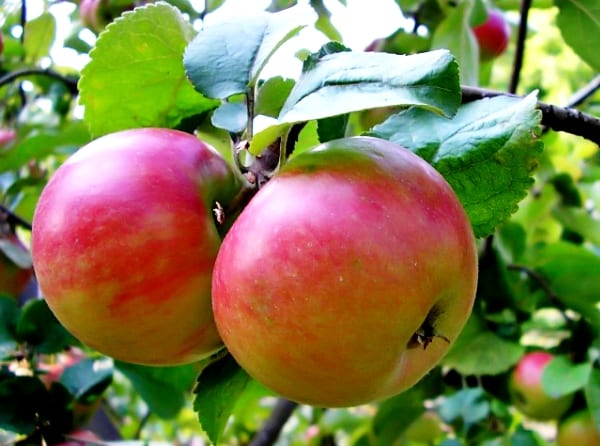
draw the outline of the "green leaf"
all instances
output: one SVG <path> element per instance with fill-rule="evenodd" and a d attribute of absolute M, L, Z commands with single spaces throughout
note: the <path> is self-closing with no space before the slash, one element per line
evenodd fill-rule
<path fill-rule="evenodd" d="M 346 134 L 346 128 L 348 123 L 349 115 L 347 114 L 325 118 L 318 121 L 318 133 L 319 141 L 322 143 L 336 139 L 343 138 Z"/>
<path fill-rule="evenodd" d="M 30 434 L 36 427 L 40 413 L 40 407 L 46 399 L 48 393 L 41 380 L 36 377 L 24 376 L 4 376 L 0 375 L 0 429 L 5 429 L 9 431 L 25 434 Z"/>
<path fill-rule="evenodd" d="M 444 365 L 456 370 L 463 375 L 497 375 L 505 372 L 515 365 L 524 353 L 524 347 L 517 343 L 505 340 L 486 328 L 480 317 L 474 313 L 448 353 L 443 360 Z"/>
<path fill-rule="evenodd" d="M 373 420 L 373 433 L 375 437 L 374 445 L 381 446 L 394 444 L 397 439 L 404 430 L 425 411 L 421 393 L 411 389 L 381 403 Z"/>
<path fill-rule="evenodd" d="M 232 356 L 228 355 L 220 360 L 209 365 L 201 372 L 195 390 L 194 409 L 198 414 L 198 418 L 203 429 L 213 444 L 219 444 L 219 439 L 232 412 L 238 399 L 250 381 L 250 377 L 235 361 Z"/>
<path fill-rule="evenodd" d="M 556 209 L 553 212 L 554 217 L 566 228 L 579 234 L 587 240 L 600 247 L 600 220 L 590 213 L 586 209 L 568 206 L 563 206 Z"/>
<path fill-rule="evenodd" d="M 58 381 L 65 386 L 77 401 L 84 403 L 89 403 L 96 399 L 111 384 L 113 375 L 113 362 L 111 358 L 87 358 L 75 364 L 65 368 Z"/>
<path fill-rule="evenodd" d="M 146 5 L 125 13 L 104 30 L 90 54 L 91 60 L 83 70 L 79 85 L 80 89 L 80 101 L 85 107 L 85 119 L 94 137 L 120 130 L 138 127 L 174 127 L 184 118 L 216 107 L 219 103 L 199 95 L 188 82 L 181 61 L 184 49 L 195 33 L 192 26 L 176 8 L 164 3 Z"/>
<path fill-rule="evenodd" d="M 595 304 L 600 300 L 600 296 L 597 291 L 600 287 L 600 256 L 584 247 L 565 242 L 558 242 L 549 245 L 539 246 L 529 251 L 529 259 L 535 270 L 543 276 L 554 295 L 570 308 L 576 311 L 593 322 L 595 327 L 600 327 L 600 311 Z"/>
<path fill-rule="evenodd" d="M 318 17 L 315 23 L 315 28 L 320 31 L 330 40 L 342 42 L 343 38 L 339 31 L 337 30 L 331 21 L 331 13 L 324 4 L 322 0 L 310 0 L 310 4 L 317 14 Z"/>
<path fill-rule="evenodd" d="M 371 52 L 342 52 L 326 55 L 313 65 L 311 69 L 302 73 L 281 111 L 279 118 L 279 123 L 292 123 L 329 117 L 365 109 L 389 106 L 419 106 L 447 116 L 453 115 L 460 103 L 460 88 L 458 76 L 458 67 L 452 55 L 443 50 L 412 55 L 399 55 Z"/>
<path fill-rule="evenodd" d="M 160 417 L 165 419 L 174 418 L 184 406 L 188 392 L 191 390 L 196 372 L 193 365 L 188 365 L 173 367 L 151 367 L 117 361 L 115 361 L 115 368 L 125 375 L 131 382 L 135 390 L 146 403 L 151 411 Z"/>
<path fill-rule="evenodd" d="M 294 7 L 274 14 L 264 12 L 253 16 L 239 16 L 207 27 L 199 32 L 187 47 L 184 57 L 184 63 L 187 74 L 197 91 L 208 97 L 224 99 L 235 94 L 245 93 L 257 84 L 259 74 L 274 52 L 285 42 L 300 32 L 302 28 L 308 24 L 307 15 L 298 7 Z"/>
<path fill-rule="evenodd" d="M 450 423 L 461 419 L 466 425 L 470 425 L 482 420 L 487 417 L 490 411 L 490 405 L 482 388 L 466 388 L 446 398 L 439 410 L 440 415 L 444 421 Z"/>
<path fill-rule="evenodd" d="M 295 83 L 294 79 L 285 79 L 281 77 L 274 77 L 265 81 L 259 88 L 256 100 L 255 111 L 255 115 L 263 115 L 273 117 L 277 117 L 287 97 L 291 91 Z"/>
<path fill-rule="evenodd" d="M 585 399 L 589 410 L 591 411 L 594 422 L 598 430 L 600 430 L 600 370 L 596 369 L 593 369 L 590 374 L 590 378 L 584 390 Z"/>
<path fill-rule="evenodd" d="M 235 133 L 239 133 L 244 130 L 247 124 L 247 107 L 245 103 L 239 102 L 225 102 L 214 111 L 211 120 L 213 125 L 218 128 L 227 130 L 228 132 Z"/>
<path fill-rule="evenodd" d="M 51 13 L 47 12 L 28 22 L 25 25 L 24 36 L 25 34 L 24 45 L 24 49 L 28 60 L 32 62 L 36 62 L 42 58 L 48 56 L 51 47 L 54 42 L 56 33 L 56 22 L 54 17 Z"/>
<path fill-rule="evenodd" d="M 414 386 L 408 390 L 398 395 L 383 401 L 378 406 L 377 411 L 372 421 L 372 430 L 375 437 L 374 445 L 379 446 L 385 446 L 398 443 L 397 440 L 410 424 L 425 412 L 425 408 L 424 401 L 428 399 L 436 396 L 443 392 L 442 384 L 443 380 L 440 369 L 435 369 L 426 376 Z"/>
<path fill-rule="evenodd" d="M 471 29 L 470 21 L 472 8 L 472 2 L 464 1 L 453 8 L 451 8 L 449 13 L 436 29 L 432 37 L 431 48 L 442 48 L 450 50 L 456 58 L 461 70 L 461 83 L 468 85 L 478 85 L 479 61 L 479 53 L 477 41 Z"/>
<path fill-rule="evenodd" d="M 597 50 L 597 36 L 600 35 L 600 0 L 588 0 L 584 1 L 576 0 L 555 0 L 555 4 L 559 9 L 559 13 L 557 19 L 558 26 L 566 43 L 586 62 L 597 71 L 600 71 L 600 54 Z"/>
<path fill-rule="evenodd" d="M 558 398 L 575 392 L 585 387 L 589 380 L 592 369 L 592 364 L 588 363 L 574 364 L 565 356 L 555 356 L 546 366 L 543 371 L 541 381 L 542 388 L 546 394 L 554 398 Z"/>
<path fill-rule="evenodd" d="M 52 154 L 65 153 L 73 152 L 81 146 L 89 142 L 90 138 L 89 132 L 82 121 L 75 120 L 67 122 L 57 128 L 38 130 L 31 131 L 25 138 L 20 139 L 18 144 L 11 151 L 0 152 L 0 173 L 12 170 L 16 170 L 25 165 L 31 160 L 40 160 Z"/>
<path fill-rule="evenodd" d="M 423 110 L 413 109 L 393 115 L 384 122 L 371 130 L 372 135 L 393 141 L 413 151 L 430 163 L 445 177 L 459 197 L 470 219 L 476 236 L 481 237 L 488 235 L 517 209 L 517 204 L 526 194 L 533 181 L 531 177 L 537 165 L 543 146 L 537 137 L 541 116 L 537 108 L 534 94 L 522 99 L 507 97 L 499 97 L 477 101 L 462 106 L 451 121 Z"/>
<path fill-rule="evenodd" d="M 16 327 L 19 316 L 19 309 L 17 305 L 17 301 L 14 298 L 0 295 L 0 359 L 10 356 L 15 350 L 17 346 L 16 331 Z"/>
<path fill-rule="evenodd" d="M 36 352 L 46 354 L 58 353 L 67 347 L 77 343 L 73 337 L 58 321 L 48 306 L 44 299 L 29 300 L 22 309 L 16 328 L 17 337 L 31 345 Z"/>

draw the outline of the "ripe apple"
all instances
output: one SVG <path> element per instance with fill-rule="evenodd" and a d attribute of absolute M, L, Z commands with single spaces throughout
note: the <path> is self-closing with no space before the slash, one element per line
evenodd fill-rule
<path fill-rule="evenodd" d="M 600 446 L 600 431 L 594 423 L 590 411 L 586 409 L 576 412 L 560 422 L 558 427 L 557 438 L 557 446 Z"/>
<path fill-rule="evenodd" d="M 497 57 L 503 53 L 507 48 L 510 35 L 510 28 L 502 12 L 496 9 L 489 9 L 488 14 L 487 22 L 472 28 L 479 46 L 481 60 L 489 60 Z"/>
<path fill-rule="evenodd" d="M 213 278 L 213 307 L 218 328 L 231 354 L 254 378 L 288 399 L 318 406 L 333 407 L 357 405 L 393 395 L 412 386 L 439 362 L 463 327 L 472 309 L 477 279 L 477 253 L 471 225 L 455 193 L 439 173 L 415 154 L 390 142 L 368 136 L 334 140 L 293 157 L 251 200 L 227 233 L 216 260 Z"/>
<path fill-rule="evenodd" d="M 95 32 L 99 32 L 103 30 L 105 26 L 111 22 L 125 11 L 133 8 L 135 4 L 134 0 L 128 3 L 122 1 L 106 0 L 80 0 L 79 13 L 83 24 Z"/>
<path fill-rule="evenodd" d="M 0 295 L 6 295 L 17 298 L 23 293 L 33 274 L 32 268 L 24 268 L 18 265 L 10 258 L 6 254 L 3 249 L 0 249 Z M 6 249 L 10 244 L 10 249 L 14 252 L 21 252 L 25 257 L 29 255 L 28 250 L 15 234 L 11 233 L 2 234 L 0 231 L 0 242 Z"/>
<path fill-rule="evenodd" d="M 519 361 L 511 374 L 509 385 L 509 389 L 512 400 L 516 408 L 524 414 L 536 420 L 549 420 L 558 418 L 567 411 L 571 404 L 573 399 L 573 395 L 566 395 L 558 398 L 554 398 L 546 393 L 542 387 L 541 381 L 543 371 L 547 365 L 555 356 L 545 351 L 536 351 L 525 354 Z"/>
<path fill-rule="evenodd" d="M 17 135 L 17 134 L 16 130 L 8 128 L 0 128 L 0 149 L 12 142 L 16 139 Z"/>
<path fill-rule="evenodd" d="M 172 365 L 193 362 L 212 354 L 222 345 L 214 323 L 211 308 L 211 278 L 213 265 L 221 240 L 212 212 L 217 202 L 227 208 L 228 200 L 238 192 L 238 181 L 229 166 L 215 150 L 190 134 L 168 129 L 147 128 L 123 131 L 103 136 L 80 149 L 57 170 L 41 194 L 33 219 L 32 248 L 34 266 L 42 293 L 58 320 L 82 342 L 109 356 L 129 362 L 152 365 Z"/>
<path fill-rule="evenodd" d="M 102 444 L 102 439 L 92 431 L 83 429 L 79 429 L 74 431 L 66 436 L 66 441 L 55 445 L 56 446 L 88 446 L 92 444 Z"/>

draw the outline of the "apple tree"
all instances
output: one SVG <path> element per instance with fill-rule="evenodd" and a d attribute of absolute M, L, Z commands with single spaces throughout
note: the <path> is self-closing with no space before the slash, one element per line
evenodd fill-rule
<path fill-rule="evenodd" d="M 241 12 L 227 7 L 234 1 L 9 0 L 0 6 L 0 435 L 2 445 L 150 444 L 213 445 L 600 445 L 600 59 L 594 45 L 600 35 L 600 3 L 563 0 L 398 0 L 390 2 L 402 19 L 394 31 L 354 47 L 337 18 L 352 1 L 260 1 Z"/>

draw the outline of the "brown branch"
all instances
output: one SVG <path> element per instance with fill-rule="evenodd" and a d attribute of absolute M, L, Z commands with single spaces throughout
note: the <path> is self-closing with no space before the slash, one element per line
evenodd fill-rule
<path fill-rule="evenodd" d="M 527 32 L 527 28 L 528 16 L 532 1 L 533 0 L 522 0 L 520 10 L 520 21 L 518 31 L 513 67 L 509 89 L 509 93 L 516 93 L 520 77 L 525 49 L 525 43 Z"/>
<path fill-rule="evenodd" d="M 555 131 L 562 131 L 582 137 L 600 145 L 600 118 L 595 117 L 572 108 L 558 106 L 538 101 L 537 105 L 542 114 L 542 125 L 546 126 Z M 466 86 L 462 86 L 462 102 L 466 103 L 485 98 L 500 96 L 508 96 L 517 98 L 521 98 L 522 96 L 474 87 Z"/>
<path fill-rule="evenodd" d="M 17 79 L 24 77 L 35 75 L 45 76 L 60 81 L 68 88 L 70 93 L 74 95 L 78 94 L 77 79 L 71 78 L 49 69 L 28 68 L 26 69 L 18 70 L 10 72 L 0 78 L 0 87 L 1 87 Z"/>
<path fill-rule="evenodd" d="M 261 429 L 247 446 L 270 446 L 274 444 L 285 424 L 288 420 L 298 404 L 294 402 L 281 398 L 279 398 L 271 414 Z"/>

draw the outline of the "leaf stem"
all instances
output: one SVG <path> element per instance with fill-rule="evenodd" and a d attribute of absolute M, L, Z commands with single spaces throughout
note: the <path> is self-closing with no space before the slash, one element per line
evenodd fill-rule
<path fill-rule="evenodd" d="M 247 141 L 251 141 L 253 134 L 253 123 L 255 111 L 254 109 L 255 103 L 254 91 L 254 87 L 250 86 L 246 92 L 247 118 L 246 137 Z"/>
<path fill-rule="evenodd" d="M 276 403 L 269 418 L 266 421 L 262 428 L 251 441 L 248 446 L 269 446 L 274 444 L 284 426 L 298 405 L 297 403 L 281 398 L 279 398 Z"/>

